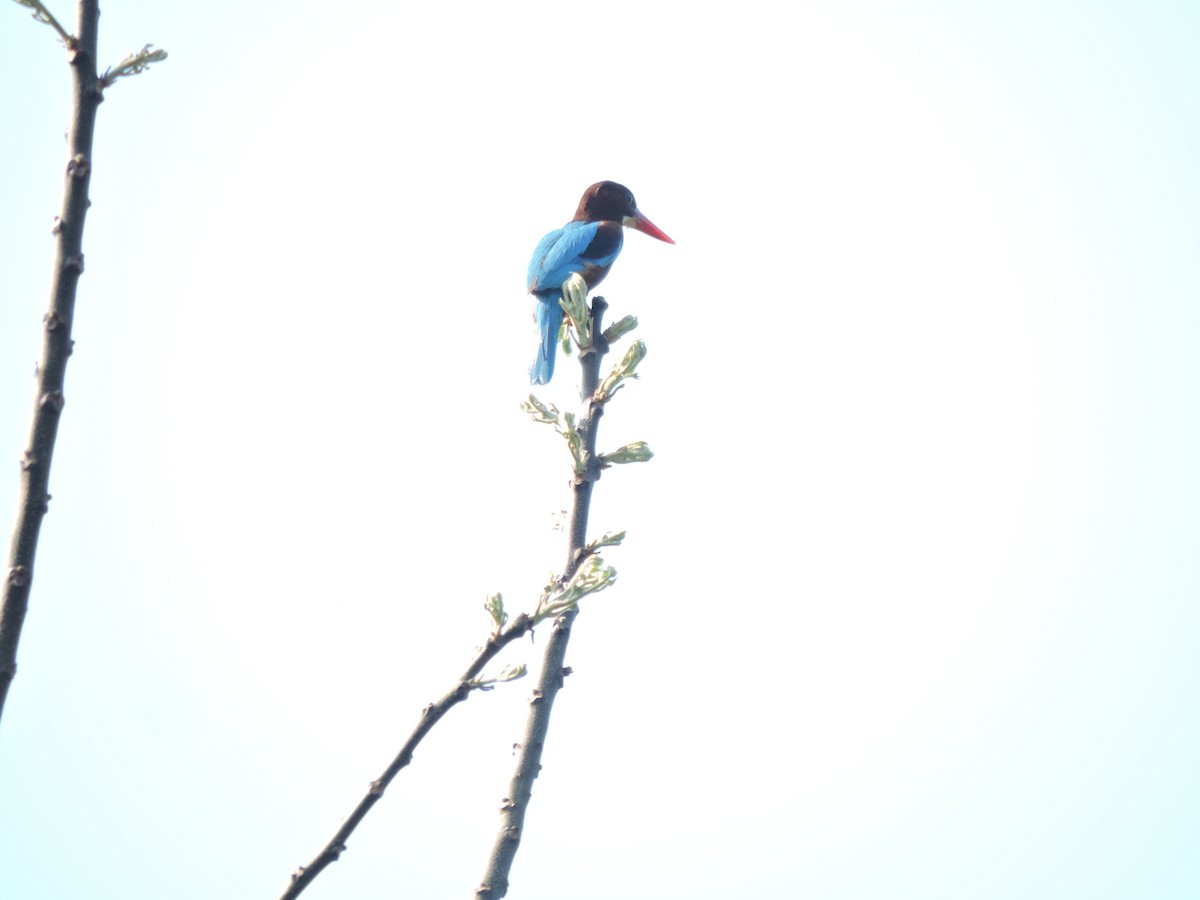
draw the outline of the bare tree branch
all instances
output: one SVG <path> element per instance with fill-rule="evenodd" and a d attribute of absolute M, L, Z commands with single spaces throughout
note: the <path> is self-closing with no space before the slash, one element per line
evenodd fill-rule
<path fill-rule="evenodd" d="M 555 620 L 537 685 L 532 696 L 525 734 L 518 748 L 516 767 L 508 792 L 501 805 L 501 824 L 482 882 L 475 891 L 476 900 L 498 900 L 507 894 L 510 873 L 522 836 L 525 817 L 532 793 L 533 783 L 539 773 L 554 700 L 570 670 L 565 665 L 566 652 L 578 607 L 573 605 Z M 606 404 L 621 379 L 635 376 L 634 368 L 645 352 L 644 344 L 622 376 L 606 378 L 601 391 L 600 362 L 609 349 L 609 334 L 601 331 L 601 321 L 608 304 L 600 296 L 592 299 L 587 346 L 581 340 L 580 361 L 583 373 L 581 397 L 588 405 L 587 412 L 576 428 L 569 419 L 574 433 L 567 438 L 575 461 L 568 552 L 562 583 L 571 583 L 599 547 L 619 543 L 623 535 L 606 535 L 589 545 L 586 537 L 592 489 L 607 461 L 597 450 L 597 428 Z M 622 334 L 635 324 L 622 319 Z M 613 373 L 620 371 L 629 360 L 629 353 Z M 578 329 L 577 317 L 567 310 Z"/>
<path fill-rule="evenodd" d="M 22 457 L 17 519 L 12 538 L 7 568 L 0 592 L 0 715 L 17 667 L 16 655 L 31 588 L 40 527 L 50 499 L 48 491 L 50 467 L 64 401 L 65 368 L 73 347 L 71 334 L 78 281 L 85 267 L 82 246 L 92 162 L 92 149 L 96 115 L 102 96 L 97 74 L 98 0 L 79 0 L 77 35 L 67 35 L 41 4 L 23 3 L 35 9 L 35 17 L 54 26 L 66 44 L 73 73 L 74 101 L 68 139 L 70 157 L 67 164 L 62 212 L 54 228 L 57 242 L 49 312 L 45 315 L 43 350 L 37 373 L 37 390 L 30 442 Z"/>
<path fill-rule="evenodd" d="M 78 0 L 77 36 L 69 34 L 40 0 L 15 0 L 33 11 L 33 18 L 52 27 L 67 48 L 67 57 L 73 72 L 74 101 L 68 137 L 69 150 L 63 206 L 52 232 L 57 242 L 49 311 L 44 318 L 43 350 L 37 371 L 37 391 L 30 441 L 21 458 L 21 483 L 16 524 L 12 536 L 8 564 L 0 590 L 0 716 L 17 669 L 16 655 L 30 595 L 40 527 L 51 497 L 48 490 L 51 462 L 64 402 L 65 369 L 73 348 L 72 329 L 78 281 L 84 269 L 83 234 L 86 214 L 90 205 L 89 190 L 96 116 L 105 88 L 117 78 L 142 72 L 149 63 L 164 60 L 167 52 L 146 46 L 140 53 L 128 55 L 116 68 L 99 77 L 97 60 L 99 0 Z"/>
<path fill-rule="evenodd" d="M 535 617 L 522 613 L 509 625 L 502 629 L 503 611 L 494 611 L 489 597 L 489 609 L 497 626 L 495 631 L 459 680 L 456 686 L 422 711 L 420 720 L 392 762 L 380 777 L 369 786 L 368 791 L 329 842 L 309 864 L 300 868 L 293 874 L 291 883 L 281 896 L 281 900 L 291 900 L 299 895 L 325 867 L 337 860 L 346 847 L 346 841 L 399 772 L 411 762 L 414 750 L 438 722 L 454 707 L 466 699 L 474 689 L 488 689 L 492 680 L 478 680 L 479 673 L 505 646 L 529 632 L 536 623 Z"/>
<path fill-rule="evenodd" d="M 581 598 L 611 586 L 617 574 L 596 553 L 603 547 L 620 545 L 625 533 L 606 534 L 589 544 L 586 537 L 591 488 L 603 468 L 613 463 L 641 461 L 651 456 L 646 448 L 633 455 L 639 458 L 618 459 L 596 453 L 596 425 L 615 384 L 625 378 L 636 377 L 636 366 L 646 351 L 643 344 L 630 352 L 605 383 L 611 388 L 605 393 L 599 378 L 600 361 L 608 349 L 608 334 L 600 335 L 600 322 L 607 303 L 599 296 L 592 301 L 590 346 L 581 350 L 580 361 L 584 369 L 583 396 L 590 399 L 588 413 L 578 428 L 571 413 L 563 413 L 531 396 L 523 406 L 535 421 L 553 425 L 566 441 L 572 454 L 574 502 L 570 528 L 568 562 L 561 577 L 548 585 L 533 614 L 521 614 L 509 625 L 499 595 L 490 596 L 485 606 L 493 620 L 494 632 L 455 687 L 422 711 L 421 718 L 389 767 L 371 786 L 339 830 L 310 864 L 297 870 L 280 900 L 293 900 L 346 849 L 346 841 L 401 769 L 410 764 L 415 748 L 449 710 L 467 698 L 474 689 L 488 689 L 494 682 L 511 680 L 525 673 L 523 666 L 507 670 L 495 679 L 479 679 L 480 671 L 502 648 L 547 619 L 555 620 L 526 735 L 518 756 L 518 770 L 510 793 L 517 801 L 506 800 L 502 813 L 504 821 L 489 868 L 488 884 L 507 884 L 507 876 L 519 840 L 520 826 L 538 767 L 553 698 L 562 684 L 567 637 Z M 621 334 L 637 324 L 631 318 Z M 503 890 L 489 895 L 503 897 Z"/>

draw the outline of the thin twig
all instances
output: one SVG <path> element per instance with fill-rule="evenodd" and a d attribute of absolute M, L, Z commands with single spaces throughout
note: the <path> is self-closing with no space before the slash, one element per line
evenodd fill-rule
<path fill-rule="evenodd" d="M 482 882 L 475 892 L 476 900 L 498 900 L 506 895 L 509 885 L 509 875 L 522 835 L 525 816 L 532 793 L 532 787 L 539 771 L 553 703 L 568 671 L 564 665 L 572 624 L 579 612 L 576 606 L 556 619 L 545 652 L 539 681 L 533 693 L 525 734 L 518 750 L 516 768 L 508 793 L 501 806 L 501 824 Z M 597 428 L 606 402 L 598 397 L 601 359 L 608 352 L 608 343 L 600 326 L 607 304 L 601 296 L 592 300 L 591 323 L 592 345 L 580 351 L 580 362 L 583 373 L 581 397 L 589 406 L 577 429 L 581 441 L 583 465 L 582 471 L 576 470 L 573 480 L 573 501 L 569 530 L 568 554 L 562 582 L 567 583 L 596 547 L 588 545 L 586 534 L 592 489 L 601 472 L 601 459 L 596 450 Z"/>
<path fill-rule="evenodd" d="M 30 442 L 22 457 L 17 519 L 12 538 L 7 568 L 0 591 L 0 715 L 17 668 L 16 657 L 22 626 L 27 611 L 40 528 L 50 500 L 48 491 L 50 467 L 64 400 L 65 368 L 73 346 L 71 335 L 78 281 L 84 268 L 83 237 L 92 162 L 93 139 L 97 110 L 102 98 L 97 76 L 98 0 L 79 0 L 77 37 L 69 36 L 39 3 L 33 7 L 57 30 L 69 47 L 68 58 L 73 70 L 74 102 L 68 141 L 71 155 L 67 164 L 62 212 L 54 228 L 57 244 L 49 310 L 45 317 L 43 351 L 37 371 L 36 397 Z"/>
<path fill-rule="evenodd" d="M 51 26 L 57 33 L 65 45 L 70 49 L 74 49 L 76 45 L 76 38 L 67 32 L 48 9 L 38 0 L 15 0 L 18 4 L 33 10 L 33 18 L 37 21 Z M 93 61 L 95 57 L 95 48 L 93 44 Z"/>
<path fill-rule="evenodd" d="M 523 612 L 501 631 L 492 635 L 460 678 L 455 687 L 422 711 L 420 720 L 392 762 L 380 777 L 370 785 L 367 792 L 330 841 L 308 865 L 300 868 L 293 874 L 291 884 L 281 896 L 281 900 L 291 900 L 299 895 L 323 869 L 336 860 L 345 849 L 347 840 L 371 808 L 376 803 L 399 772 L 411 762 L 414 751 L 430 730 L 455 706 L 467 698 L 473 690 L 487 686 L 476 679 L 481 671 L 505 646 L 529 632 L 535 624 L 534 618 Z"/>

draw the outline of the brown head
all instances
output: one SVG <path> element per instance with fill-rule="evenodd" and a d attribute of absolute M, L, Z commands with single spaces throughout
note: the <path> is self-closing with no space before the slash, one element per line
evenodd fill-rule
<path fill-rule="evenodd" d="M 589 222 L 602 221 L 613 221 L 640 231 L 662 241 L 673 244 L 675 242 L 656 226 L 637 209 L 636 202 L 630 190 L 621 184 L 610 181 L 604 181 L 591 185 L 584 193 L 572 220 Z"/>

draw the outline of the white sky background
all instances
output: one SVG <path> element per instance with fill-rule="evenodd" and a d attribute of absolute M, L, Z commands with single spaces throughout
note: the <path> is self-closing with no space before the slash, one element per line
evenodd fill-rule
<path fill-rule="evenodd" d="M 171 59 L 110 91 L 102 107 L 66 407 L 18 674 L 0 728 L 0 896 L 20 899 L 274 897 L 323 844 L 486 634 L 482 597 L 495 589 L 525 609 L 564 554 L 553 515 L 569 501 L 562 441 L 518 412 L 534 347 L 523 273 L 536 240 L 569 217 L 588 183 L 619 179 L 677 247 L 633 234 L 603 289 L 614 316 L 637 314 L 650 355 L 603 419 L 602 446 L 647 439 L 657 459 L 606 474 L 597 489 L 592 531 L 629 529 L 616 587 L 585 605 L 513 880 L 512 897 L 1185 898 L 1200 892 L 1198 633 L 1200 232 L 1200 14 L 1192 3 L 841 4 L 732 6 L 716 16 L 645 4 L 453 5 L 264 2 L 231 8 L 108 1 L 101 24 L 104 62 L 153 40 Z M 467 897 L 484 871 L 532 680 L 474 697 L 439 727 L 306 898 Z M 0 17 L 0 421 L 0 516 L 12 516 L 53 249 L 48 230 L 59 205 L 70 77 L 52 33 L 11 3 Z M 569 404 L 575 364 L 562 360 L 547 398 Z M 508 656 L 536 662 L 546 636 Z"/>

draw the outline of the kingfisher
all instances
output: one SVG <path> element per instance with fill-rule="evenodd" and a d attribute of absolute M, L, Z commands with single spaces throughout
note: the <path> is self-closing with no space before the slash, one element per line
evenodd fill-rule
<path fill-rule="evenodd" d="M 676 243 L 639 211 L 633 195 L 627 187 L 612 181 L 603 181 L 592 185 L 585 191 L 572 220 L 543 237 L 534 251 L 527 273 L 528 291 L 535 296 L 534 315 L 540 338 L 537 356 L 529 371 L 531 384 L 547 384 L 553 375 L 558 335 L 565 314 L 559 302 L 564 284 L 572 274 L 580 274 L 590 291 L 602 281 L 621 251 L 623 243 L 623 227 L 633 228 L 657 239 L 672 244 Z"/>

